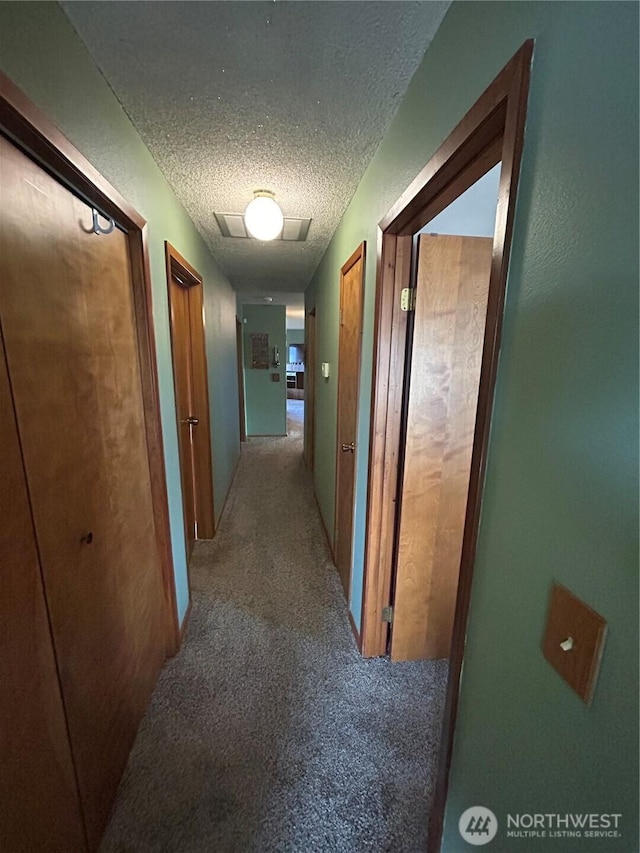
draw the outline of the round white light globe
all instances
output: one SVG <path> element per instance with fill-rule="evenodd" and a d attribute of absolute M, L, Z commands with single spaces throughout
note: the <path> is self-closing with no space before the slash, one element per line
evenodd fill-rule
<path fill-rule="evenodd" d="M 272 240 L 279 236 L 283 227 L 283 215 L 278 205 L 272 197 L 266 196 L 257 196 L 247 206 L 244 216 L 245 225 L 249 233 L 257 239 L 264 241 Z"/>

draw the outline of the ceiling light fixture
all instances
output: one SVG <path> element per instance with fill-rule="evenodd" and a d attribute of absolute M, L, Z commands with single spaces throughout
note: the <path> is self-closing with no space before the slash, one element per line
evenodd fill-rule
<path fill-rule="evenodd" d="M 255 190 L 254 198 L 248 205 L 245 211 L 244 218 L 246 229 L 254 238 L 264 241 L 270 241 L 279 236 L 283 228 L 284 219 L 281 209 L 275 201 L 273 192 L 266 190 Z"/>

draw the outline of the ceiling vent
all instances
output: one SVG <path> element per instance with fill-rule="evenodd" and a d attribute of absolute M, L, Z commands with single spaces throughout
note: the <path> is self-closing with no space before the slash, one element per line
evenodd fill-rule
<path fill-rule="evenodd" d="M 232 214 L 214 213 L 215 217 L 218 223 L 222 236 L 232 238 L 254 239 L 248 233 L 245 226 L 243 214 Z M 298 242 L 305 241 L 309 231 L 311 219 L 307 218 L 284 217 L 284 223 L 281 235 L 274 240 Z"/>

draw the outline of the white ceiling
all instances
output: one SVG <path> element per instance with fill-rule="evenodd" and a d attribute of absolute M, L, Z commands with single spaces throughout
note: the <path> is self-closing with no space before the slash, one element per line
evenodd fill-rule
<path fill-rule="evenodd" d="M 150 2 L 62 2 L 63 8 L 233 286 L 249 298 L 271 293 L 301 292 L 306 288 L 369 162 L 448 7 L 450 2 L 177 2 Z M 308 240 L 303 243 L 270 243 L 221 237 L 213 212 L 242 212 L 258 187 L 273 190 L 286 216 L 312 217 Z"/>

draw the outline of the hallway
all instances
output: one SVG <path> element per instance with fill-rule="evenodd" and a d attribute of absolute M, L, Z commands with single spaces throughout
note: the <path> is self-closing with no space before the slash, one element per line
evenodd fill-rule
<path fill-rule="evenodd" d="M 391 665 L 386 659 L 362 660 L 348 625 L 346 605 L 338 576 L 329 556 L 313 496 L 312 479 L 302 463 L 302 401 L 288 401 L 288 438 L 252 439 L 244 445 L 238 470 L 215 540 L 197 543 L 191 567 L 192 611 L 183 650 L 165 666 L 134 745 L 101 849 L 102 853 L 158 853 L 308 851 L 416 851 L 425 849 L 429 805 L 432 794 L 446 677 L 445 661 Z"/>

